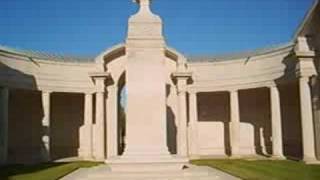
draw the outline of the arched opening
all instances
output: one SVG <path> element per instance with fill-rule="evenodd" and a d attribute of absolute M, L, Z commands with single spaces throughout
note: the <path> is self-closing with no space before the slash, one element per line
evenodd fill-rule
<path fill-rule="evenodd" d="M 127 100 L 127 90 L 125 81 L 126 77 L 125 73 L 123 73 L 120 78 L 118 82 L 118 98 L 117 102 L 118 106 L 118 135 L 117 139 L 118 143 L 118 155 L 122 155 L 124 151 L 125 147 L 126 127 L 126 118 Z"/>

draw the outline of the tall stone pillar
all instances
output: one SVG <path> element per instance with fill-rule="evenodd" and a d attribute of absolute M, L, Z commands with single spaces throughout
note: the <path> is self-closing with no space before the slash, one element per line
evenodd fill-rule
<path fill-rule="evenodd" d="M 96 160 L 102 161 L 105 160 L 105 123 L 104 112 L 104 108 L 105 102 L 104 104 L 105 93 L 103 92 L 96 92 L 96 115 L 95 113 L 96 121 L 95 131 L 96 137 L 95 135 L 96 140 L 95 145 L 95 156 Z"/>
<path fill-rule="evenodd" d="M 96 91 L 96 96 L 95 103 L 96 101 L 95 110 L 96 110 L 95 115 L 94 136 L 94 158 L 98 161 L 104 161 L 106 156 L 106 135 L 105 128 L 106 130 L 105 113 L 105 98 L 106 96 L 105 91 L 106 93 L 105 83 L 106 79 L 110 76 L 109 73 L 105 72 L 100 72 L 96 73 L 91 73 L 90 75 L 93 79 L 95 83 Z"/>
<path fill-rule="evenodd" d="M 121 158 L 108 159 L 108 163 L 114 171 L 126 171 L 130 170 L 139 171 L 145 171 L 159 169 L 182 168 L 186 158 L 176 158 L 170 155 L 167 144 L 166 107 L 166 80 L 167 74 L 165 60 L 166 60 L 165 51 L 165 41 L 162 32 L 162 21 L 160 17 L 152 13 L 150 9 L 150 0 L 136 0 L 140 7 L 138 13 L 129 18 L 128 35 L 126 43 L 126 52 L 127 62 L 126 71 L 127 99 L 126 137 L 126 145 L 124 153 Z M 157 168 L 150 166 L 150 162 L 157 164 Z M 136 162 L 136 166 L 131 164 Z"/>
<path fill-rule="evenodd" d="M 79 153 L 80 157 L 81 157 L 86 160 L 91 160 L 93 157 L 93 94 L 91 93 L 87 93 L 85 94 L 84 113 L 84 124 L 80 129 L 80 146 Z"/>
<path fill-rule="evenodd" d="M 314 124 L 312 107 L 311 96 L 311 91 L 310 87 L 309 82 L 310 77 L 317 74 L 316 69 L 314 63 L 315 56 L 315 52 L 311 50 L 307 41 L 307 37 L 298 37 L 294 51 L 297 59 L 296 70 L 296 75 L 299 79 L 300 103 L 302 131 L 303 151 L 303 160 L 307 163 L 314 163 L 317 161 L 315 153 L 315 141 Z"/>
<path fill-rule="evenodd" d="M 308 163 L 308 162 L 312 163 L 312 162 L 316 161 L 315 150 L 315 139 L 313 117 L 311 99 L 311 93 L 309 83 L 308 85 L 309 78 L 305 77 L 303 77 L 299 79 L 300 100 L 301 117 L 302 129 L 303 153 L 303 160 Z"/>
<path fill-rule="evenodd" d="M 195 156 L 199 155 L 198 144 L 198 122 L 198 114 L 197 93 L 195 92 L 189 92 L 189 111 L 190 123 L 189 121 L 190 138 L 188 142 L 189 142 L 189 153 L 191 156 Z"/>
<path fill-rule="evenodd" d="M 165 58 L 164 51 L 165 43 L 162 34 L 162 25 L 159 17 L 151 13 L 149 6 L 149 0 L 137 1 L 140 5 L 140 9 L 138 13 L 130 18 L 127 43 L 128 62 L 127 67 L 127 87 L 128 91 L 127 102 L 127 142 L 124 154 L 127 156 L 164 155 L 168 155 L 169 153 L 166 141 L 166 92 L 165 85 L 166 81 L 165 77 Z"/>
<path fill-rule="evenodd" d="M 118 88 L 116 84 L 115 84 L 108 89 L 107 111 L 107 158 L 114 157 L 118 155 Z"/>
<path fill-rule="evenodd" d="M 188 72 L 177 72 L 173 74 L 173 76 L 176 80 L 177 85 L 178 97 L 178 111 L 179 109 L 178 116 L 178 142 L 177 146 L 178 152 L 178 154 L 182 156 L 187 156 L 188 154 L 188 145 L 187 118 L 187 101 L 186 97 L 187 91 L 187 81 L 190 77 L 191 79 L 192 74 Z"/>
<path fill-rule="evenodd" d="M 51 160 L 50 151 L 50 122 L 51 102 L 50 102 L 51 100 L 50 95 L 51 97 L 51 92 L 42 91 L 42 103 L 43 111 L 42 126 L 43 132 L 42 137 L 42 141 L 41 156 L 43 161 L 46 162 Z"/>
<path fill-rule="evenodd" d="M 230 91 L 230 110 L 231 116 L 230 114 L 231 119 L 230 126 L 230 135 L 231 153 L 232 157 L 239 157 L 240 155 L 240 120 L 239 101 L 238 92 L 237 90 L 234 90 Z"/>
<path fill-rule="evenodd" d="M 271 114 L 272 134 L 272 146 L 273 156 L 276 158 L 284 158 L 283 154 L 283 150 L 282 131 L 281 113 L 281 109 L 280 100 L 279 91 L 276 85 L 272 85 L 270 88 L 270 96 L 271 110 Z"/>
<path fill-rule="evenodd" d="M 8 150 L 8 114 L 9 96 L 9 90 L 6 88 L 0 88 L 0 165 L 6 164 L 7 160 Z"/>

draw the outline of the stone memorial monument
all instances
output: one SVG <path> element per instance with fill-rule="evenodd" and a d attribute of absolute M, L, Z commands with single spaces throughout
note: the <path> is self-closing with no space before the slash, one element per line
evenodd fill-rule
<path fill-rule="evenodd" d="M 171 169 L 177 170 L 182 168 L 187 159 L 186 157 L 179 157 L 170 155 L 167 145 L 166 106 L 166 78 L 165 55 L 165 41 L 162 32 L 163 31 L 161 18 L 151 12 L 150 7 L 151 0 L 135 0 L 140 6 L 138 13 L 132 16 L 129 20 L 128 35 L 126 43 L 126 50 L 128 63 L 126 68 L 127 78 L 127 134 L 127 139 L 125 151 L 123 156 L 109 159 L 108 162 L 113 170 L 123 170 L 127 171 L 130 169 L 147 171 L 148 169 L 152 170 Z M 131 163 L 135 163 L 134 167 Z M 150 163 L 154 164 L 151 167 Z"/>

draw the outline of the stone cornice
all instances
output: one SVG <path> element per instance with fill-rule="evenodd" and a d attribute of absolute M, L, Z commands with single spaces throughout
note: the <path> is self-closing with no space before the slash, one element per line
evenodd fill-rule
<path fill-rule="evenodd" d="M 193 73 L 191 72 L 174 72 L 173 74 L 172 72 L 172 77 L 176 79 L 181 79 L 179 78 L 183 79 L 187 79 L 192 78 Z"/>
<path fill-rule="evenodd" d="M 92 72 L 88 74 L 90 75 L 89 76 L 95 79 L 96 78 L 109 78 L 110 77 L 110 73 L 106 72 Z"/>
<path fill-rule="evenodd" d="M 295 51 L 295 56 L 298 58 L 314 58 L 316 55 L 317 54 L 313 51 Z"/>

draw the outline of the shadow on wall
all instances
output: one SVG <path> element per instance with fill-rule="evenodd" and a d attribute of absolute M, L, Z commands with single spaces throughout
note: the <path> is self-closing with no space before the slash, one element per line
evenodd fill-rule
<path fill-rule="evenodd" d="M 282 62 L 285 66 L 285 71 L 284 76 L 280 77 L 276 81 L 279 87 L 281 108 L 282 127 L 283 137 L 283 147 L 284 155 L 289 158 L 302 159 L 302 139 L 301 122 L 300 101 L 299 96 L 298 80 L 296 77 L 296 59 L 292 51 L 288 56 L 284 58 Z"/>
<path fill-rule="evenodd" d="M 198 107 L 199 115 L 199 127 L 201 128 L 199 131 L 200 135 L 199 139 L 200 143 L 200 150 L 202 149 L 203 154 L 207 154 L 208 155 L 212 154 L 213 151 L 215 155 L 221 155 L 225 154 L 227 155 L 231 155 L 230 138 L 230 129 L 229 125 L 230 119 L 229 94 L 228 92 L 208 92 L 204 93 L 199 93 L 198 97 L 199 109 Z M 223 139 L 223 141 L 219 140 Z"/>
<path fill-rule="evenodd" d="M 313 105 L 314 115 L 315 131 L 316 139 L 315 137 L 316 145 L 316 154 L 319 160 L 320 158 L 320 92 L 320 79 L 316 77 L 313 77 L 312 81 L 312 85 Z M 311 37 L 315 39 L 311 42 L 316 54 L 315 66 L 318 74 L 320 74 L 320 16 L 318 13 L 317 16 L 313 17 L 316 19 L 314 19 L 316 23 L 312 23 L 314 28 L 312 28 L 313 32 L 311 33 L 312 35 Z M 316 12 L 320 12 L 320 6 L 318 6 Z"/>
<path fill-rule="evenodd" d="M 316 145 L 316 154 L 319 159 L 320 157 L 320 79 L 316 77 L 313 77 L 312 82 L 313 107 L 314 115 L 315 131 L 316 139 L 315 137 Z M 320 73 L 320 51 L 317 51 L 317 58 L 315 62 L 318 74 Z M 320 34 L 319 36 L 319 50 L 320 48 Z"/>
<path fill-rule="evenodd" d="M 0 86 L 9 87 L 9 94 L 8 131 L 8 163 L 32 163 L 42 161 L 40 156 L 41 152 L 44 148 L 41 138 L 45 132 L 42 126 L 43 111 L 42 106 L 41 93 L 37 89 L 37 84 L 34 77 L 12 68 L 0 62 Z"/>
<path fill-rule="evenodd" d="M 177 132 L 176 117 L 174 112 L 171 107 L 167 105 L 166 108 L 167 117 L 166 115 L 167 135 L 167 145 L 170 153 L 173 154 L 177 154 Z M 171 85 L 167 84 L 166 87 L 166 97 L 168 98 L 172 92 L 171 91 Z"/>
<path fill-rule="evenodd" d="M 49 133 L 48 128 L 42 125 L 42 120 L 44 116 L 44 113 L 42 101 L 42 93 L 37 88 L 37 84 L 35 78 L 32 76 L 11 68 L 0 62 L 0 86 L 9 87 L 9 99 L 8 152 L 8 164 L 25 164 L 42 162 L 46 160 L 40 155 L 48 152 L 41 138 Z M 79 94 L 74 94 L 52 93 L 51 98 L 51 150 L 50 154 L 54 159 L 77 156 L 77 151 L 79 144 L 78 132 L 79 128 L 83 122 L 83 96 Z"/>
<path fill-rule="evenodd" d="M 126 145 L 125 139 L 126 135 L 126 109 L 127 105 L 126 86 L 126 74 L 127 73 L 123 72 L 118 81 L 118 86 L 117 84 L 118 90 L 118 95 L 117 93 L 118 100 L 117 98 L 118 110 L 118 132 L 117 130 L 118 134 L 117 140 L 118 142 L 118 155 L 122 155 L 124 152 Z"/>
<path fill-rule="evenodd" d="M 262 155 L 266 155 L 271 154 L 271 122 L 270 117 L 268 89 L 260 88 L 262 89 L 256 89 L 240 91 L 239 93 L 241 132 L 241 146 L 240 144 L 241 154 L 252 154 L 254 153 Z M 208 93 L 199 93 L 199 125 L 201 129 L 200 136 L 200 143 L 202 150 L 206 155 L 215 152 L 215 154 L 222 155 L 222 154 L 231 155 L 230 132 L 230 101 L 229 92 L 208 92 Z M 222 143 L 221 139 L 224 139 Z"/>
<path fill-rule="evenodd" d="M 253 138 L 254 150 L 256 154 L 265 156 L 272 153 L 271 142 L 271 118 L 269 90 L 266 88 L 259 88 L 255 89 L 252 89 L 239 91 L 240 116 L 240 120 L 242 124 L 242 128 L 247 128 L 240 132 L 248 132 L 247 129 L 248 127 L 244 126 L 245 124 L 253 126 Z M 242 148 L 246 148 L 250 151 L 249 149 L 251 145 L 246 142 L 242 141 Z M 246 136 L 243 133 L 242 136 Z M 252 137 L 246 137 L 251 139 Z M 248 138 L 246 141 L 250 141 Z"/>
<path fill-rule="evenodd" d="M 79 131 L 80 127 L 84 124 L 84 98 L 83 94 L 69 93 L 52 93 L 51 98 L 51 123 L 50 127 L 51 145 L 51 152 L 50 152 L 52 160 L 54 160 L 71 157 L 78 157 L 79 139 Z"/>

